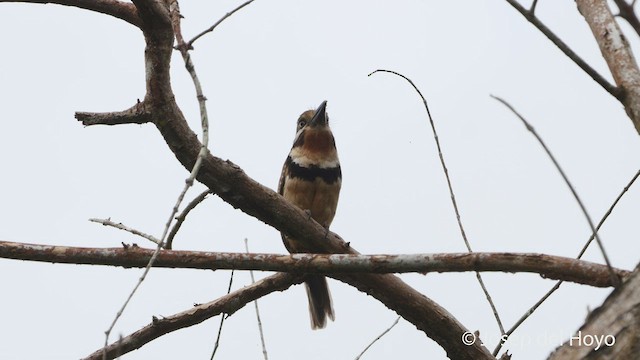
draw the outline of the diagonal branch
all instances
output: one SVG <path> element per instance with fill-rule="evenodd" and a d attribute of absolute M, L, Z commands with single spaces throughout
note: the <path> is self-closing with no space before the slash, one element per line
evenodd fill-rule
<path fill-rule="evenodd" d="M 138 27 L 140 27 L 140 19 L 137 14 L 136 8 L 131 3 L 115 0 L 0 0 L 0 3 L 5 2 L 38 3 L 36 4 L 56 4 L 70 6 L 93 11 L 113 16 Z"/>
<path fill-rule="evenodd" d="M 161 241 L 152 235 L 145 233 L 133 228 L 127 226 L 121 223 L 117 223 L 110 220 L 112 219 L 104 219 L 90 218 L 88 221 L 101 224 L 104 226 L 108 226 L 124 231 L 131 233 L 131 234 L 139 236 L 152 242 L 159 245 Z"/>
<path fill-rule="evenodd" d="M 621 100 L 629 117 L 632 121 L 636 129 L 640 134 L 640 71 L 629 44 L 609 8 L 605 0 L 577 0 L 576 3 L 579 11 L 584 17 L 589 26 L 616 83 L 624 95 Z"/>
<path fill-rule="evenodd" d="M 210 27 L 204 30 L 198 34 L 185 44 L 189 50 L 193 48 L 193 43 L 200 38 L 208 33 L 212 32 L 213 30 L 225 20 L 231 16 L 235 13 L 251 3 L 256 0 L 248 0 L 238 6 L 234 9 L 227 13 L 217 21 Z"/>
<path fill-rule="evenodd" d="M 172 249 L 173 244 L 173 240 L 177 233 L 181 227 L 185 220 L 187 215 L 211 193 L 211 191 L 207 189 L 194 198 L 183 210 L 176 218 L 176 221 L 168 235 L 165 245 L 165 249 Z"/>
<path fill-rule="evenodd" d="M 494 271 L 515 273 L 524 272 L 540 274 L 543 278 L 563 280 L 598 287 L 609 287 L 613 285 L 607 266 L 570 258 L 543 254 L 523 253 L 479 253 L 411 254 L 406 255 L 300 254 L 287 255 L 252 253 L 228 253 L 166 250 L 160 252 L 153 266 L 163 268 L 180 268 L 214 270 L 253 270 L 304 273 L 315 273 L 332 274 L 338 279 L 342 279 L 341 274 L 370 273 L 445 272 Z M 128 268 L 145 267 L 154 250 L 133 246 L 114 248 L 87 248 L 17 243 L 0 241 L 0 258 L 56 263 L 119 266 Z M 623 279 L 630 272 L 613 268 L 614 273 Z"/>
<path fill-rule="evenodd" d="M 250 302 L 263 296 L 276 291 L 284 291 L 292 285 L 303 282 L 301 277 L 289 274 L 276 274 L 260 280 L 253 284 L 228 294 L 208 303 L 195 306 L 191 309 L 163 318 L 154 318 L 150 324 L 106 347 L 106 359 L 113 359 L 121 355 L 137 349 L 159 337 L 174 331 L 197 324 L 222 313 L 233 314 Z M 87 360 L 103 360 L 103 348 L 83 359 Z"/>
<path fill-rule="evenodd" d="M 492 95 L 490 96 L 504 105 L 517 117 L 522 121 L 529 133 L 530 131 L 545 151 L 569 188 L 587 221 L 593 235 L 594 234 L 596 242 L 604 259 L 607 266 L 611 268 L 611 264 L 600 237 L 596 230 L 595 225 L 584 204 L 568 177 L 546 144 L 534 128 L 512 105 L 502 98 Z M 611 276 L 614 282 L 617 281 L 612 270 Z"/>
<path fill-rule="evenodd" d="M 552 31 L 534 15 L 534 7 L 530 10 L 525 9 L 517 0 L 505 0 L 541 32 L 565 54 L 569 58 L 584 71 L 595 81 L 599 84 L 608 92 L 617 99 L 621 101 L 623 97 L 621 90 L 617 88 L 609 82 L 578 55 Z"/>

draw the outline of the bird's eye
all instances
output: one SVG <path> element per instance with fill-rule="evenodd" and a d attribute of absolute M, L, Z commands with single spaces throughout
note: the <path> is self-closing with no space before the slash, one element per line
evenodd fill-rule
<path fill-rule="evenodd" d="M 306 127 L 307 122 L 306 120 L 300 119 L 298 122 L 298 127 L 299 129 L 304 127 L 305 125 Z"/>

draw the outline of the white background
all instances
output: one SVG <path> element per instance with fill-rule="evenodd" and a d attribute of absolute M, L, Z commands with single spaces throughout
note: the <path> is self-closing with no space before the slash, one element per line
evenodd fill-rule
<path fill-rule="evenodd" d="M 338 212 L 331 228 L 364 254 L 465 252 L 421 100 L 404 80 L 388 74 L 366 75 L 379 67 L 398 71 L 411 78 L 427 97 L 436 123 L 466 230 L 475 251 L 535 252 L 574 257 L 590 235 L 589 228 L 570 192 L 537 142 L 505 107 L 489 97 L 490 93 L 506 98 L 532 123 L 559 160 L 597 222 L 638 168 L 639 137 L 620 105 L 504 1 L 256 1 L 223 23 L 216 31 L 197 41 L 192 56 L 209 102 L 212 154 L 240 165 L 249 176 L 274 189 L 293 138 L 296 116 L 326 99 L 343 169 L 343 185 Z M 85 128 L 73 118 L 74 111 L 120 111 L 144 97 L 143 37 L 138 29 L 120 20 L 87 11 L 53 5 L 0 4 L 0 32 L 4 35 L 0 60 L 0 240 L 91 247 L 117 247 L 123 242 L 154 246 L 143 239 L 86 221 L 92 217 L 108 218 L 159 236 L 188 174 L 176 160 L 152 124 Z M 74 359 L 86 356 L 102 346 L 105 332 L 142 270 L 0 260 L 0 359 Z M 301 286 L 259 300 L 269 359 L 351 359 L 394 321 L 396 315 L 374 299 L 334 280 L 330 282 L 337 319 L 323 331 L 310 331 L 305 292 Z M 111 339 L 128 334 L 149 323 L 152 316 L 167 316 L 226 293 L 229 271 L 153 270 L 120 320 Z M 254 252 L 284 253 L 278 232 L 212 196 L 191 214 L 175 241 L 175 249 L 243 252 L 245 237 Z M 518 329 L 506 346 L 516 359 L 542 359 L 572 334 L 611 291 L 567 283 Z M 473 273 L 437 274 L 401 276 L 404 280 L 445 307 L 469 329 L 478 330 L 493 350 L 500 332 Z M 487 273 L 483 275 L 506 327 L 510 326 L 555 283 L 531 274 Z M 127 359 L 209 359 L 220 320 L 216 318 L 199 325 L 169 334 L 123 357 Z M 598 71 L 611 79 L 588 27 L 571 1 L 541 1 L 538 15 Z M 601 231 L 613 265 L 630 270 L 638 263 L 637 219 L 640 190 L 633 186 Z M 362 359 L 444 359 L 444 350 L 403 320 Z M 253 306 L 248 306 L 226 320 L 217 359 L 262 359 Z M 189 39 L 238 5 L 238 1 L 181 2 L 184 35 Z M 177 52 L 171 65 L 177 100 L 195 131 L 200 132 L 198 108 L 190 79 Z M 237 272 L 234 289 L 250 283 L 248 272 Z M 592 246 L 585 258 L 602 263 L 601 254 Z M 189 199 L 204 189 L 200 184 L 188 194 Z M 635 48 L 638 37 L 627 30 Z"/>

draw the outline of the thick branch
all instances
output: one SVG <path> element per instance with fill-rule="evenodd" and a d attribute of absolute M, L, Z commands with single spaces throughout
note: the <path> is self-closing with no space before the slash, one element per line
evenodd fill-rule
<path fill-rule="evenodd" d="M 166 317 L 158 318 L 154 317 L 150 324 L 110 345 L 106 349 L 106 358 L 113 359 L 121 355 L 137 349 L 159 337 L 168 333 L 200 323 L 207 319 L 222 313 L 231 315 L 243 307 L 248 303 L 275 291 L 284 291 L 292 285 L 303 282 L 301 277 L 289 274 L 275 274 L 228 294 L 208 303 L 195 306 L 191 309 Z M 102 348 L 83 360 L 102 360 L 105 352 Z"/>
<path fill-rule="evenodd" d="M 540 274 L 543 278 L 556 279 L 599 287 L 610 287 L 612 283 L 606 266 L 576 259 L 540 254 L 514 253 L 477 253 L 386 255 L 355 255 L 335 254 L 331 255 L 303 254 L 284 255 L 276 254 L 202 252 L 194 251 L 174 251 L 166 250 L 161 252 L 153 266 L 165 268 L 182 268 L 216 270 L 227 269 L 331 274 L 350 273 L 464 272 L 473 271 L 527 272 Z M 154 250 L 131 246 L 120 248 L 85 248 L 17 243 L 0 241 L 0 258 L 61 263 L 120 266 L 129 268 L 146 266 Z M 629 275 L 629 271 L 615 270 L 616 274 L 623 278 Z"/>
<path fill-rule="evenodd" d="M 640 134 L 640 72 L 628 42 L 610 10 L 605 0 L 576 0 L 578 9 L 590 27 L 616 83 L 623 92 L 622 102 L 628 115 Z"/>
<path fill-rule="evenodd" d="M 113 16 L 123 20 L 137 27 L 140 27 L 140 19 L 137 14 L 137 10 L 133 4 L 115 0 L 32 0 L 0 0 L 0 2 L 16 2 L 27 3 L 50 4 L 56 4 L 70 6 L 93 11 Z"/>
<path fill-rule="evenodd" d="M 630 277 L 618 288 L 610 294 L 601 307 L 591 312 L 585 323 L 573 337 L 550 355 L 549 360 L 610 359 L 637 359 L 640 351 L 640 267 L 637 267 Z M 594 340 L 599 339 L 600 347 Z"/>
<path fill-rule="evenodd" d="M 96 125 L 110 125 L 133 124 L 141 124 L 148 123 L 152 121 L 151 113 L 146 110 L 143 102 L 138 102 L 137 104 L 126 110 L 119 112 L 100 113 L 82 112 L 76 112 L 75 117 L 78 121 L 81 121 L 83 125 L 87 126 Z"/>

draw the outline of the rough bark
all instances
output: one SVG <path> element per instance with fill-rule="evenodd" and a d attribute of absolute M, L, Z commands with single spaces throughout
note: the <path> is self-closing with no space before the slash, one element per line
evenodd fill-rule
<path fill-rule="evenodd" d="M 595 38 L 617 86 L 622 90 L 622 102 L 628 115 L 632 121 L 636 129 L 640 134 L 640 71 L 627 40 L 621 30 L 605 0 L 576 0 L 578 9 L 588 24 Z"/>
<path fill-rule="evenodd" d="M 618 288 L 612 292 L 600 307 L 591 312 L 585 323 L 576 334 L 550 355 L 549 360 L 565 360 L 600 359 L 604 360 L 625 359 L 637 359 L 640 355 L 640 264 L 629 278 Z"/>
<path fill-rule="evenodd" d="M 598 287 L 608 287 L 613 286 L 611 274 L 607 266 L 575 259 L 541 254 L 511 253 L 477 253 L 421 254 L 397 255 L 363 255 L 343 254 L 339 255 L 303 254 L 284 255 L 276 254 L 204 252 L 198 251 L 175 251 L 165 250 L 159 254 L 153 266 L 163 268 L 181 268 L 215 270 L 226 269 L 334 274 L 357 273 L 453 272 L 474 271 L 528 272 L 537 273 L 546 278 L 573 282 Z M 115 266 L 145 268 L 154 250 L 131 246 L 116 248 L 88 248 L 17 243 L 0 241 L 0 258 L 60 263 Z M 624 278 L 630 275 L 628 271 L 613 269 L 616 277 Z"/>

